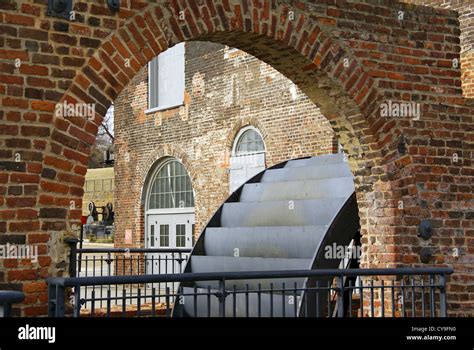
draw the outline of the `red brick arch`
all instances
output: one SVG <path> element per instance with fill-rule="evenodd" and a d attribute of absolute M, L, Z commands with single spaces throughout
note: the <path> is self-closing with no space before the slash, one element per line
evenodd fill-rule
<path fill-rule="evenodd" d="M 376 129 L 381 127 L 377 114 L 379 105 L 384 98 L 377 90 L 377 85 L 348 46 L 334 37 L 323 19 L 313 20 L 308 14 L 312 9 L 298 2 L 293 6 L 268 1 L 256 2 L 242 0 L 233 2 L 225 1 L 218 3 L 207 1 L 198 6 L 191 1 L 184 6 L 177 2 L 150 5 L 127 21 L 101 45 L 74 79 L 62 100 L 71 103 L 94 103 L 97 107 L 98 115 L 95 121 L 85 121 L 81 119 L 65 120 L 61 118 L 55 118 L 52 140 L 64 146 L 64 151 L 77 142 L 75 150 L 85 154 L 94 141 L 98 123 L 113 100 L 147 62 L 170 46 L 186 40 L 205 40 L 217 42 L 245 50 L 271 65 L 296 83 L 318 106 L 331 123 L 339 138 L 351 155 L 351 164 L 355 174 L 367 167 L 381 166 L 380 162 L 367 164 L 367 155 L 379 151 Z M 380 153 L 368 158 L 382 160 Z M 183 12 L 185 20 L 180 21 L 179 17 Z M 371 189 L 374 183 L 364 183 Z M 361 200 L 367 200 L 361 191 Z"/>
<path fill-rule="evenodd" d="M 456 286 L 450 291 L 454 310 L 461 310 L 463 305 L 471 305 L 470 311 L 454 311 L 460 314 L 472 314 L 472 293 L 468 294 L 468 281 L 473 277 L 465 262 L 472 261 L 472 171 L 472 102 L 462 98 L 460 67 L 452 67 L 451 59 L 459 59 L 459 26 L 455 12 L 380 0 L 319 2 L 264 0 L 129 1 L 118 14 L 110 13 L 104 3 L 75 1 L 76 22 L 47 17 L 45 5 L 32 0 L 0 2 L 0 102 L 0 232 L 5 242 L 38 244 L 41 256 L 37 267 L 13 261 L 1 262 L 0 284 L 26 291 L 29 295 L 23 314 L 45 314 L 45 276 L 67 274 L 67 252 L 62 238 L 78 234 L 72 229 L 81 216 L 80 205 L 89 154 L 100 122 L 110 104 L 143 66 L 170 45 L 189 40 L 209 40 L 242 49 L 270 64 L 290 79 L 319 106 L 348 152 L 356 183 L 364 246 L 364 266 L 418 265 L 421 246 L 433 247 L 433 264 L 447 264 L 456 267 Z M 423 117 L 420 121 L 379 117 L 378 108 L 386 100 L 422 103 Z M 64 102 L 95 103 L 98 112 L 94 120 L 55 117 L 55 105 Z M 423 241 L 417 237 L 417 226 L 422 218 L 430 218 L 435 228 L 432 240 Z M 448 254 L 453 247 L 461 247 L 461 257 L 457 260 Z M 398 152 L 397 144 L 406 143 L 406 153 Z M 450 157 L 456 152 L 461 161 L 453 163 Z M 401 10 L 404 14 L 403 21 L 396 18 Z M 15 67 L 15 59 L 20 59 L 21 67 Z M 21 161 L 13 161 L 18 153 Z M 71 200 L 77 209 L 71 209 Z"/>

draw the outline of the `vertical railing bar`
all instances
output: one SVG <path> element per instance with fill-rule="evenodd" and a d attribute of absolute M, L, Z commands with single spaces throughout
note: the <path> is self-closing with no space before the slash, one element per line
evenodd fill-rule
<path fill-rule="evenodd" d="M 361 315 L 360 316 L 360 317 L 364 317 L 364 295 L 363 297 L 364 291 L 364 283 L 362 278 L 360 278 L 359 289 L 360 307 L 359 305 Z"/>
<path fill-rule="evenodd" d="M 285 293 L 286 295 L 286 289 L 285 282 L 283 282 L 282 285 L 282 317 L 286 317 L 286 299 Z"/>
<path fill-rule="evenodd" d="M 126 298 L 127 292 L 125 288 L 125 286 L 123 286 L 122 289 L 122 317 L 126 317 Z"/>
<path fill-rule="evenodd" d="M 115 253 L 113 258 L 114 264 L 114 274 L 117 274 L 118 268 L 118 259 Z M 119 296 L 118 289 L 118 284 L 116 284 L 115 287 L 115 294 L 117 298 L 115 300 L 115 304 L 117 307 L 118 303 L 118 294 Z"/>
<path fill-rule="evenodd" d="M 80 289 L 81 289 L 80 285 L 77 285 L 74 290 L 75 294 L 74 313 L 74 317 L 79 318 L 80 316 L 81 303 L 80 296 Z"/>
<path fill-rule="evenodd" d="M 100 267 L 100 276 L 103 276 L 104 274 L 104 257 L 102 256 L 99 257 Z"/>
<path fill-rule="evenodd" d="M 411 289 L 412 293 L 411 297 L 412 305 L 412 317 L 415 317 L 416 315 L 415 311 L 416 311 L 415 293 L 415 286 L 413 276 L 410 277 L 411 281 Z"/>
<path fill-rule="evenodd" d="M 136 269 L 137 274 L 135 275 L 140 275 L 141 273 L 141 254 L 137 254 L 136 258 L 137 262 L 137 271 Z M 143 296 L 144 304 L 146 304 L 147 292 L 147 287 L 145 283 L 143 290 Z"/>
<path fill-rule="evenodd" d="M 107 291 L 107 309 L 106 314 L 107 316 L 105 317 L 109 318 L 110 317 L 111 305 L 111 293 L 109 288 Z"/>
<path fill-rule="evenodd" d="M 170 290 L 168 286 L 165 286 L 165 294 L 166 312 L 166 316 L 167 318 L 170 317 Z M 180 300 L 184 300 L 184 297 L 182 294 L 182 286 L 181 288 L 181 293 L 178 293 L 178 297 L 176 299 L 178 303 L 182 304 Z M 181 311 L 183 308 L 181 305 L 180 307 Z M 182 297 L 183 299 L 181 299 Z"/>
<path fill-rule="evenodd" d="M 381 316 L 384 317 L 385 317 L 385 286 L 384 279 L 382 279 L 381 282 Z"/>
<path fill-rule="evenodd" d="M 370 281 L 370 294 L 371 312 L 371 316 L 372 318 L 375 317 L 375 313 L 374 296 L 374 282 L 372 278 Z"/>
<path fill-rule="evenodd" d="M 197 287 L 198 286 L 194 285 L 194 290 L 193 288 L 194 292 L 193 297 L 194 303 L 193 308 L 194 306 L 194 317 L 197 317 Z M 174 282 L 173 284 L 173 290 L 174 288 Z"/>
<path fill-rule="evenodd" d="M 302 301 L 304 304 L 304 317 L 308 317 L 308 286 L 306 283 L 304 290 L 303 289 L 302 299 L 303 297 Z"/>
<path fill-rule="evenodd" d="M 424 281 L 423 277 L 422 277 L 420 285 L 421 293 L 422 310 L 422 314 L 421 317 L 425 317 L 426 308 L 425 303 L 425 290 Z"/>
<path fill-rule="evenodd" d="M 273 283 L 270 283 L 270 317 L 273 317 L 274 310 L 273 299 Z"/>
<path fill-rule="evenodd" d="M 107 255 L 107 259 L 106 263 L 107 261 L 108 276 L 109 276 L 113 275 L 111 273 L 111 262 L 112 264 L 111 256 L 111 252 L 108 252 Z M 111 291 L 112 286 L 109 283 L 108 288 L 108 290 Z"/>
<path fill-rule="evenodd" d="M 446 317 L 447 315 L 447 308 L 446 289 L 446 276 L 443 272 L 439 277 L 440 289 L 440 317 Z"/>
<path fill-rule="evenodd" d="M 401 280 L 401 290 L 402 294 L 401 297 L 402 307 L 402 311 L 403 317 L 406 317 L 406 313 L 405 298 L 405 285 L 403 277 Z"/>
<path fill-rule="evenodd" d="M 395 286 L 394 284 L 395 282 L 392 278 L 391 283 L 391 295 L 392 313 L 392 318 L 396 317 L 395 316 Z"/>
<path fill-rule="evenodd" d="M 168 256 L 166 253 L 164 257 L 165 261 L 165 274 L 168 274 Z M 165 286 L 168 287 L 169 283 L 168 285 L 168 282 L 165 282 Z"/>
<path fill-rule="evenodd" d="M 331 317 L 332 315 L 331 298 L 332 286 L 331 288 L 332 281 L 327 281 L 327 290 L 326 288 L 327 294 L 327 301 L 328 313 L 328 317 Z"/>
<path fill-rule="evenodd" d="M 337 288 L 336 292 L 338 297 L 337 304 L 338 302 L 337 309 L 337 316 L 340 317 L 344 317 L 344 293 L 345 295 L 344 286 L 344 276 L 345 275 L 341 274 L 337 276 Z"/>
<path fill-rule="evenodd" d="M 250 285 L 246 284 L 245 297 L 245 301 L 246 315 L 247 319 L 249 316 L 249 286 Z"/>
<path fill-rule="evenodd" d="M 92 291 L 91 296 L 91 317 L 94 317 L 95 315 L 95 291 Z"/>
<path fill-rule="evenodd" d="M 430 317 L 435 317 L 435 297 L 434 293 L 435 277 L 434 275 L 430 275 L 429 277 L 430 281 L 429 289 L 430 299 Z"/>
<path fill-rule="evenodd" d="M 349 287 L 348 285 L 349 291 L 349 307 L 348 305 L 349 311 L 349 318 L 352 318 L 352 300 L 353 292 L 352 285 L 352 281 L 350 278 L 349 283 Z"/>
<path fill-rule="evenodd" d="M 212 286 L 208 285 L 207 290 L 207 317 L 210 318 L 211 316 L 211 287 Z"/>
<path fill-rule="evenodd" d="M 223 318 L 225 317 L 226 299 L 225 280 L 224 278 L 223 278 L 219 280 L 219 317 Z"/>
<path fill-rule="evenodd" d="M 158 274 L 161 274 L 161 256 L 159 253 L 158 258 Z M 159 294 L 161 295 L 161 282 L 159 282 L 158 285 Z M 160 298 L 160 303 L 161 301 L 161 296 Z M 165 298 L 166 300 L 166 295 Z"/>
<path fill-rule="evenodd" d="M 181 296 L 183 302 L 182 306 L 186 302 L 185 297 L 183 294 L 184 293 L 184 289 L 182 285 L 181 284 L 178 288 L 178 295 Z M 179 307 L 180 313 L 179 317 L 184 317 L 184 307 Z M 169 295 L 169 287 L 165 287 L 167 288 L 167 295 Z M 167 308 L 169 308 L 169 298 L 168 300 L 168 304 Z"/>
<path fill-rule="evenodd" d="M 129 264 L 130 268 L 129 275 L 133 275 L 133 257 L 131 253 L 129 256 Z M 133 302 L 133 292 L 134 286 L 132 283 L 130 286 L 130 304 L 134 303 Z"/>
<path fill-rule="evenodd" d="M 145 274 L 148 274 L 147 268 L 148 264 L 152 263 L 151 264 L 151 272 L 152 276 L 154 273 L 154 254 L 145 254 L 145 259 L 147 260 L 145 264 L 144 270 Z M 152 289 L 156 289 L 155 287 L 155 283 L 151 283 L 151 287 Z M 158 290 L 158 295 L 162 294 L 161 293 L 159 289 Z M 150 261 L 151 258 L 151 263 Z M 156 299 L 156 296 L 155 297 Z"/>
<path fill-rule="evenodd" d="M 294 296 L 294 317 L 297 317 L 298 315 L 298 299 L 297 286 L 297 282 L 294 282 L 294 288 L 293 292 Z"/>
<path fill-rule="evenodd" d="M 137 317 L 141 317 L 141 288 L 138 288 L 137 293 Z"/>
<path fill-rule="evenodd" d="M 236 298 L 237 292 L 236 286 L 234 283 L 233 288 L 233 317 L 235 318 L 237 315 L 237 304 L 236 306 L 237 300 L 237 296 Z"/>
<path fill-rule="evenodd" d="M 155 317 L 156 315 L 156 290 L 153 286 L 152 289 L 152 297 L 151 301 L 152 305 L 152 317 Z"/>
<path fill-rule="evenodd" d="M 88 277 L 88 270 L 89 258 L 86 254 L 86 260 L 85 273 L 85 277 Z M 88 295 L 88 286 L 85 286 L 84 289 L 84 294 L 87 295 Z M 93 287 L 92 288 L 93 290 Z"/>
<path fill-rule="evenodd" d="M 258 283 L 257 295 L 258 307 L 258 318 L 261 318 L 261 283 Z"/>
<path fill-rule="evenodd" d="M 172 274 L 175 274 L 175 266 L 174 253 L 171 253 L 171 268 Z M 174 294 L 176 290 L 176 286 L 174 285 L 177 283 L 170 283 L 172 284 L 172 288 L 173 294 Z"/>

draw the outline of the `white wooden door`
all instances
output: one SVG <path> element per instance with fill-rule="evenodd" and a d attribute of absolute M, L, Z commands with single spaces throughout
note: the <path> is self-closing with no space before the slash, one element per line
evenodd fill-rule
<path fill-rule="evenodd" d="M 195 222 L 195 215 L 191 213 L 185 214 L 157 214 L 149 215 L 147 220 L 148 226 L 146 242 L 147 248 L 167 248 L 171 249 L 182 248 L 192 248 L 193 244 L 193 230 Z M 175 253 L 147 253 L 147 274 L 164 274 L 179 273 L 183 271 L 185 265 L 185 261 L 179 261 L 179 254 Z M 181 258 L 186 258 L 190 255 L 182 253 Z"/>
<path fill-rule="evenodd" d="M 265 153 L 263 152 L 261 153 L 257 153 L 244 155 L 232 156 L 230 159 L 229 188 L 231 193 L 238 189 L 241 185 L 254 176 L 265 169 Z"/>

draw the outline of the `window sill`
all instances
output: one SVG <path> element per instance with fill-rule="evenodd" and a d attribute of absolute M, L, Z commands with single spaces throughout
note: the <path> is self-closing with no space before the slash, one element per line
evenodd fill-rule
<path fill-rule="evenodd" d="M 163 106 L 157 107 L 150 109 L 145 110 L 145 114 L 151 114 L 157 112 L 164 111 L 177 108 L 184 106 L 184 102 L 182 102 L 182 103 L 174 105 Z"/>

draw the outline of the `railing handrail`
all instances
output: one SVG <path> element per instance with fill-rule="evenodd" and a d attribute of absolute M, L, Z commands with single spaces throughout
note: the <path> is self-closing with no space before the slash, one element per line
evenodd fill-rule
<path fill-rule="evenodd" d="M 0 291 L 0 318 L 9 317 L 10 317 L 11 312 L 13 303 L 14 304 L 20 303 L 24 300 L 25 296 L 23 292 L 17 291 Z"/>
<path fill-rule="evenodd" d="M 225 272 L 193 273 L 170 274 L 160 275 L 138 275 L 83 277 L 55 278 L 49 278 L 48 283 L 52 285 L 56 285 L 68 287 L 135 284 L 150 283 L 181 282 L 206 281 L 242 280 L 247 279 L 268 279 L 291 278 L 325 277 L 336 276 L 398 276 L 421 275 L 448 275 L 453 273 L 453 268 L 433 267 L 431 268 L 393 268 L 371 269 L 330 269 L 308 270 L 259 271 Z"/>
<path fill-rule="evenodd" d="M 75 251 L 79 254 L 80 253 L 84 254 L 85 253 L 191 253 L 193 248 L 85 248 L 79 249 L 79 248 Z"/>
<path fill-rule="evenodd" d="M 19 303 L 23 301 L 25 296 L 23 292 L 17 291 L 0 291 L 0 305 L 5 304 L 12 304 Z"/>

